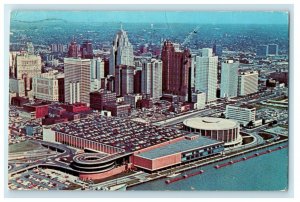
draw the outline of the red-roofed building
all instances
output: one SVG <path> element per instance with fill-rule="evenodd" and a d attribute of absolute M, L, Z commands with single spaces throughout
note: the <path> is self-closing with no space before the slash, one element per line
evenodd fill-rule
<path fill-rule="evenodd" d="M 87 105 L 86 103 L 76 103 L 72 104 L 63 104 L 62 107 L 66 109 L 69 112 L 75 113 L 84 112 L 91 110 Z"/>

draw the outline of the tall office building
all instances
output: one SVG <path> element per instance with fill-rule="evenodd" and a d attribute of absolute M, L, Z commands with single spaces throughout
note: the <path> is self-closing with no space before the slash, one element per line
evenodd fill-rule
<path fill-rule="evenodd" d="M 50 101 L 59 101 L 59 90 L 58 79 L 64 77 L 64 74 L 58 73 L 57 69 L 56 71 L 49 72 L 47 73 L 43 73 L 39 76 L 35 77 L 33 77 L 32 84 L 33 94 L 35 98 Z"/>
<path fill-rule="evenodd" d="M 123 96 L 127 94 L 130 94 L 134 92 L 134 68 L 133 66 L 123 65 L 117 65 L 115 71 L 115 91 L 117 96 Z"/>
<path fill-rule="evenodd" d="M 24 54 L 22 55 L 17 55 L 16 58 L 16 67 L 15 78 L 20 79 L 22 79 L 23 75 L 27 75 L 28 78 L 31 78 L 40 74 L 41 74 L 41 58 L 40 56 Z"/>
<path fill-rule="evenodd" d="M 214 44 L 213 47 L 213 53 L 216 54 L 214 55 L 219 57 L 223 55 L 222 54 L 223 49 L 222 51 L 223 47 L 222 46 L 218 44 Z"/>
<path fill-rule="evenodd" d="M 228 98 L 237 96 L 238 86 L 238 72 L 239 62 L 235 62 L 232 60 L 227 60 L 223 62 L 221 66 L 221 88 L 220 97 L 228 97 Z"/>
<path fill-rule="evenodd" d="M 73 57 L 75 58 L 80 57 L 80 48 L 78 44 L 77 46 L 77 43 L 73 40 L 69 46 L 68 53 L 68 57 Z"/>
<path fill-rule="evenodd" d="M 142 71 L 141 86 L 141 90 L 143 94 L 147 94 L 151 96 L 151 97 L 155 99 L 159 99 L 162 95 L 162 61 L 155 59 L 151 59 L 151 61 L 145 61 L 143 62 Z"/>
<path fill-rule="evenodd" d="M 250 72 L 241 72 L 238 77 L 238 95 L 242 96 L 257 92 L 258 90 L 258 72 L 256 71 L 252 71 Z"/>
<path fill-rule="evenodd" d="M 64 58 L 64 68 L 65 78 L 64 82 L 65 90 L 65 102 L 72 104 L 78 102 L 83 102 L 88 104 L 89 106 L 90 100 L 90 96 L 89 96 L 91 88 L 91 60 L 89 59 L 73 58 Z"/>
<path fill-rule="evenodd" d="M 85 40 L 87 41 L 84 41 L 80 48 L 81 56 L 81 58 L 86 59 L 93 59 L 93 51 L 92 42 L 89 40 Z"/>
<path fill-rule="evenodd" d="M 32 43 L 33 42 L 28 42 L 26 43 L 27 49 L 27 51 L 29 55 L 34 55 L 34 47 Z"/>
<path fill-rule="evenodd" d="M 178 95 L 182 101 L 186 101 L 190 92 L 191 84 L 190 80 L 191 68 L 191 55 L 188 49 L 183 50 L 183 51 L 179 49 L 179 45 L 173 43 L 169 41 L 165 41 L 162 49 L 161 58 L 163 64 L 162 73 L 162 78 L 163 82 L 162 85 L 162 89 L 163 93 L 170 94 Z"/>
<path fill-rule="evenodd" d="M 17 55 L 16 58 L 16 67 L 15 76 L 13 76 L 17 79 L 25 79 L 25 90 L 31 90 L 31 84 L 32 78 L 41 74 L 41 66 L 42 68 L 41 62 L 41 58 L 40 56 L 24 54 L 22 55 Z"/>
<path fill-rule="evenodd" d="M 268 55 L 272 55 L 277 56 L 278 54 L 278 45 L 276 44 L 269 44 L 268 47 Z"/>
<path fill-rule="evenodd" d="M 142 82 L 142 69 L 136 69 L 134 75 L 134 93 L 137 94 L 141 93 L 142 92 L 141 88 Z"/>
<path fill-rule="evenodd" d="M 257 56 L 259 56 L 263 57 L 268 55 L 268 46 L 266 45 L 259 45 L 257 48 L 257 54 L 256 52 Z"/>
<path fill-rule="evenodd" d="M 115 70 L 117 65 L 123 65 L 134 66 L 134 62 L 133 47 L 131 43 L 129 42 L 127 34 L 127 33 L 121 28 L 116 35 L 116 36 L 111 49 L 109 64 L 109 74 L 115 76 Z"/>
<path fill-rule="evenodd" d="M 205 92 L 206 94 L 206 102 L 210 102 L 216 100 L 217 82 L 217 72 L 218 60 L 218 56 L 213 56 L 211 48 L 203 48 L 201 51 L 201 56 L 196 56 L 195 80 L 195 91 Z"/>
<path fill-rule="evenodd" d="M 91 79 L 96 79 L 100 81 L 103 78 L 105 78 L 105 74 L 104 70 L 105 66 L 104 60 L 100 58 L 96 58 L 91 60 Z"/>

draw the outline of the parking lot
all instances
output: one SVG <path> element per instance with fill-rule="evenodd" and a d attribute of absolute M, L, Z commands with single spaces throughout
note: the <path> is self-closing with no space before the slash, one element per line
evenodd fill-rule
<path fill-rule="evenodd" d="M 13 176 L 9 181 L 9 189 L 16 190 L 57 190 L 70 189 L 71 186 L 75 189 L 81 187 L 80 183 L 76 183 L 77 177 L 62 173 L 62 172 L 50 169 L 35 169 Z"/>

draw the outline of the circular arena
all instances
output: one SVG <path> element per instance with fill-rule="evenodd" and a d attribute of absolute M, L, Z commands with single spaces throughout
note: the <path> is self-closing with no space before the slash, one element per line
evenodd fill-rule
<path fill-rule="evenodd" d="M 220 141 L 223 141 L 227 147 L 232 146 L 238 145 L 242 143 L 242 138 L 240 134 L 239 133 L 239 124 L 237 121 L 229 119 L 216 118 L 212 117 L 198 117 L 194 118 L 186 119 L 183 123 L 184 125 L 184 129 L 190 132 L 193 132 L 198 133 L 202 136 L 206 136 L 206 137 Z"/>

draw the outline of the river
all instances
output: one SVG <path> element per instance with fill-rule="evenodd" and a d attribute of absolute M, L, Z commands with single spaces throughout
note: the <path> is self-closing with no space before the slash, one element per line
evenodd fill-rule
<path fill-rule="evenodd" d="M 280 150 L 276 151 L 228 166 L 216 170 L 213 165 L 221 164 L 222 162 L 212 164 L 198 168 L 185 172 L 186 173 L 192 173 L 201 169 L 205 172 L 202 174 L 169 184 L 165 183 L 166 178 L 148 182 L 143 184 L 128 188 L 128 190 L 144 190 L 142 191 L 151 190 L 172 190 L 176 191 L 181 190 L 187 191 L 196 190 L 210 191 L 217 190 L 247 191 L 272 190 L 285 190 L 288 186 L 288 147 Z M 281 145 L 286 145 L 287 143 L 275 145 L 269 149 L 275 148 Z M 258 151 L 245 154 L 246 157 Z M 231 159 L 233 159 L 238 159 L 244 156 L 239 156 Z M 224 163 L 232 160 L 228 159 L 223 161 Z M 265 149 L 260 150 L 261 151 L 265 151 Z"/>

